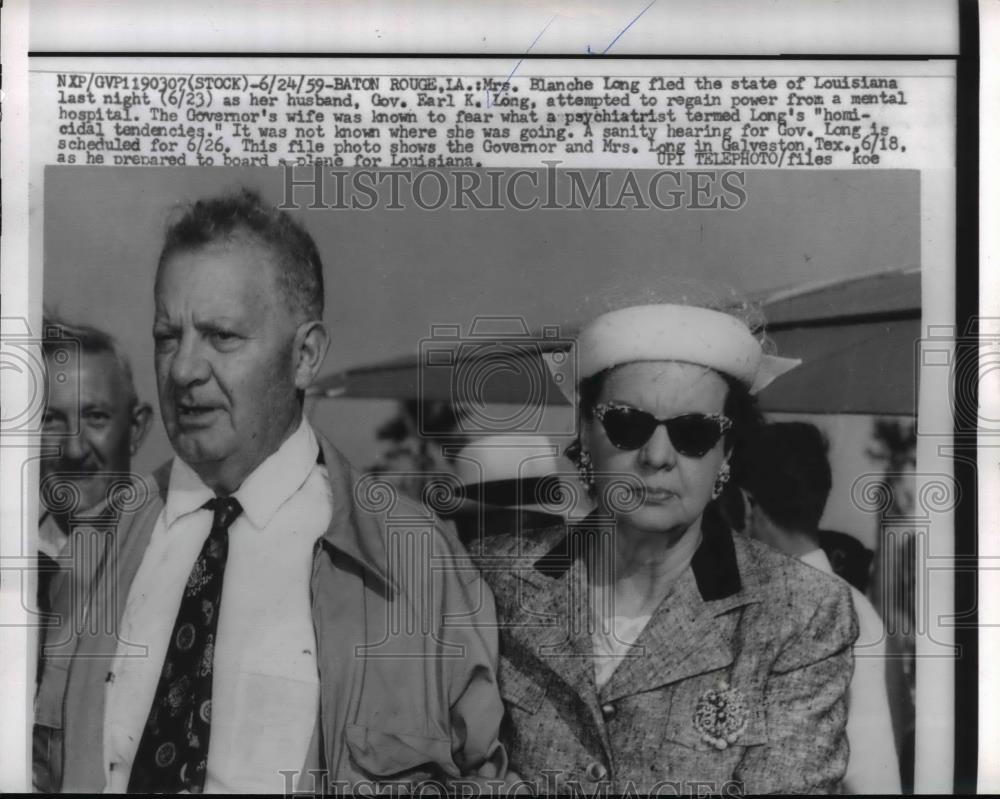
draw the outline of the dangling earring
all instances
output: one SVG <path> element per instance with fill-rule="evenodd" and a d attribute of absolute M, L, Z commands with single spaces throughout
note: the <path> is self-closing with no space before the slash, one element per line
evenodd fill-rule
<path fill-rule="evenodd" d="M 714 500 L 720 496 L 731 475 L 731 470 L 729 462 L 727 460 L 722 466 L 717 476 L 713 487 L 712 498 Z"/>
<path fill-rule="evenodd" d="M 593 465 L 589 451 L 581 448 L 577 460 L 577 464 L 579 479 L 588 492 L 593 491 L 594 483 Z"/>

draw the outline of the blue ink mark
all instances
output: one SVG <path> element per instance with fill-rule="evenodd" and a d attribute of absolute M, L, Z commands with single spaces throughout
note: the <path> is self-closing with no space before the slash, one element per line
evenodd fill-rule
<path fill-rule="evenodd" d="M 523 56 L 515 65 L 507 77 L 504 84 L 499 91 L 494 94 L 491 101 L 489 88 L 486 91 L 486 108 L 491 107 L 493 103 L 508 86 L 510 80 L 523 62 Z M 552 17 L 538 34 L 526 50 L 525 55 L 529 53 L 558 16 L 556 12 Z"/>
<path fill-rule="evenodd" d="M 657 1 L 658 0 L 652 0 L 646 7 L 642 9 L 637 16 L 630 21 L 608 45 L 601 54 L 606 54 L 614 45 Z M 591 52 L 588 44 L 588 52 Z"/>

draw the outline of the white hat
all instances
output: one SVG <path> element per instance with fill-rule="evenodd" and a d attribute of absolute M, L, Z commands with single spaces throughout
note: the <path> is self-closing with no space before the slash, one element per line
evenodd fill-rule
<path fill-rule="evenodd" d="M 517 498 L 517 507 L 562 515 L 575 511 L 581 493 L 576 484 L 576 467 L 560 451 L 559 446 L 543 435 L 491 435 L 476 440 L 467 445 L 455 457 L 455 473 L 470 499 L 485 501 L 490 489 L 510 489 L 505 492 L 512 503 Z M 549 487 L 540 489 L 543 498 L 536 496 L 537 481 L 550 477 L 553 481 Z M 556 486 L 561 486 L 561 493 L 554 490 Z"/>
<path fill-rule="evenodd" d="M 739 380 L 754 395 L 778 377 L 801 363 L 800 359 L 785 358 L 764 354 L 759 342 L 742 321 L 727 313 L 700 307 L 674 304 L 658 304 L 628 307 L 601 315 L 582 329 L 577 338 L 577 381 L 581 380 L 614 366 L 637 361 L 683 361 L 707 367 Z M 571 367 L 571 359 L 563 358 L 561 364 L 547 356 L 546 360 L 561 390 L 571 388 L 564 372 Z"/>

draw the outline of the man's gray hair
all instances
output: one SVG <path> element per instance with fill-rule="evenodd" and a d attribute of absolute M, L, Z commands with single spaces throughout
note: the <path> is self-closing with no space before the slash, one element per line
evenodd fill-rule
<path fill-rule="evenodd" d="M 277 260 L 277 284 L 290 309 L 310 320 L 322 320 L 324 305 L 324 284 L 322 263 L 316 243 L 303 225 L 286 212 L 264 201 L 258 192 L 243 188 L 237 191 L 199 200 L 190 205 L 177 207 L 167 230 L 157 269 L 159 273 L 170 258 L 180 252 L 193 251 L 214 243 L 230 242 L 244 236 L 268 248 Z"/>
<path fill-rule="evenodd" d="M 73 347 L 78 347 L 81 353 L 94 354 L 108 353 L 113 356 L 120 370 L 128 391 L 128 404 L 131 409 L 138 401 L 138 396 L 129 359 L 116 338 L 109 333 L 89 325 L 73 324 L 46 313 L 43 322 L 42 348 L 46 361 L 54 357 L 57 351 L 65 349 L 67 344 Z"/>

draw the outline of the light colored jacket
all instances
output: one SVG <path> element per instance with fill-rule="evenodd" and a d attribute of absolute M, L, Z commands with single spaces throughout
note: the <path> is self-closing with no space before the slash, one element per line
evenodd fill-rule
<path fill-rule="evenodd" d="M 497 738 L 503 711 L 496 684 L 497 642 L 493 598 L 452 532 L 420 505 L 394 494 L 386 484 L 359 476 L 329 443 L 319 438 L 332 492 L 333 516 L 326 534 L 315 542 L 311 579 L 311 598 L 321 690 L 313 739 L 303 768 L 290 765 L 286 785 L 310 792 L 381 778 L 412 782 L 424 779 L 446 780 L 470 774 L 487 779 L 504 776 L 507 757 Z M 99 792 L 105 787 L 103 744 L 104 684 L 118 645 L 116 633 L 129 590 L 165 500 L 170 466 L 136 486 L 141 495 L 122 514 L 115 534 L 105 536 L 106 550 L 93 570 L 84 613 L 68 614 L 88 630 L 64 643 L 60 657 L 47 656 L 36 706 L 36 719 L 52 738 L 41 750 L 47 761 L 50 789 L 71 792 Z M 324 784 L 309 771 L 322 769 Z"/>
<path fill-rule="evenodd" d="M 595 683 L 585 556 L 601 535 L 613 535 L 613 522 L 590 517 L 579 525 L 490 539 L 479 562 L 494 591 L 501 628 L 500 687 L 509 714 L 503 738 L 513 771 L 543 792 L 666 795 L 819 792 L 837 792 L 848 760 L 845 695 L 852 672 L 851 646 L 858 632 L 847 584 L 705 520 L 703 540 L 691 563 L 648 622 L 628 656 L 599 690 Z"/>

